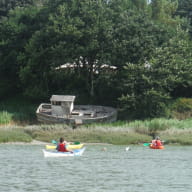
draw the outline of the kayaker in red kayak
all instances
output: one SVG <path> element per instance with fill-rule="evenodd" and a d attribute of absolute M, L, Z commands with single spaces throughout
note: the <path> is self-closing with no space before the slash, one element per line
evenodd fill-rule
<path fill-rule="evenodd" d="M 159 137 L 157 137 L 156 140 L 156 146 L 162 146 L 163 145 Z"/>
<path fill-rule="evenodd" d="M 148 146 L 152 149 L 164 149 L 163 143 L 162 142 L 159 137 L 156 137 L 156 139 L 152 140 L 152 143 Z"/>
<path fill-rule="evenodd" d="M 152 146 L 158 147 L 163 145 L 163 144 L 159 137 L 157 137 L 151 141 Z"/>
<path fill-rule="evenodd" d="M 163 145 L 162 142 L 159 137 L 156 137 L 156 139 L 153 139 L 151 143 L 152 143 L 153 146 L 158 146 L 156 147 L 161 146 Z"/>
<path fill-rule="evenodd" d="M 72 150 L 68 150 L 66 146 L 67 144 L 67 142 L 63 139 L 65 138 L 61 137 L 58 144 L 56 149 L 61 152 L 69 152 L 73 153 L 73 151 Z"/>

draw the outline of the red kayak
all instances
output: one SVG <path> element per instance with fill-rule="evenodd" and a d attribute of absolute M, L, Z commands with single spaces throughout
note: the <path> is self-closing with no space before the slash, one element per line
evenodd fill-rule
<path fill-rule="evenodd" d="M 156 146 L 151 144 L 148 146 L 152 149 L 164 149 L 164 146 L 163 145 L 159 146 Z"/>

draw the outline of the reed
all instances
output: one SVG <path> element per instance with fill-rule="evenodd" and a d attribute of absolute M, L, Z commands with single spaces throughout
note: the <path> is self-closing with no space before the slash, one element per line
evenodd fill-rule
<path fill-rule="evenodd" d="M 29 135 L 25 133 L 23 128 L 12 128 L 8 127 L 10 128 L 1 128 L 0 131 L 0 143 L 11 142 L 30 142 L 32 141 L 32 137 Z"/>
<path fill-rule="evenodd" d="M 8 111 L 1 111 L 0 114 L 0 124 L 6 124 L 11 123 L 13 115 L 12 114 L 7 112 Z"/>
<path fill-rule="evenodd" d="M 192 145 L 192 129 L 186 128 L 182 129 L 174 128 L 170 128 L 172 129 L 168 129 L 160 133 L 162 139 L 163 138 L 164 141 L 165 139 L 165 143 L 167 144 L 171 144 L 175 143 L 173 144 L 188 145 Z"/>
<path fill-rule="evenodd" d="M 25 132 L 31 135 L 31 137 L 37 140 L 46 141 L 44 142 L 49 142 L 54 139 L 54 140 L 58 140 L 62 135 L 66 140 L 71 141 L 75 141 L 91 143 L 102 143 L 119 144 L 117 145 L 124 144 L 136 144 L 144 142 L 150 140 L 150 136 L 137 133 L 136 133 L 131 130 L 123 128 L 112 129 L 108 127 L 100 127 L 102 126 L 96 127 L 92 126 L 88 127 L 83 127 L 75 129 L 72 129 L 67 126 L 57 125 L 50 125 L 45 127 L 45 125 L 38 128 L 36 126 L 25 128 Z"/>
<path fill-rule="evenodd" d="M 49 142 L 53 139 L 58 140 L 59 137 L 63 136 L 67 140 L 71 141 L 90 142 L 97 143 L 101 142 L 115 144 L 133 144 L 145 142 L 149 142 L 152 138 L 151 134 L 151 130 L 155 130 L 156 134 L 158 134 L 162 139 L 167 141 L 167 143 L 177 143 L 177 142 L 185 144 L 186 143 L 190 143 L 189 140 L 184 138 L 191 138 L 188 136 L 186 137 L 192 131 L 191 127 L 192 119 L 185 120 L 181 121 L 173 119 L 167 120 L 169 119 L 154 119 L 152 120 L 139 121 L 115 123 L 97 124 L 92 124 L 79 126 L 77 129 L 73 129 L 69 126 L 65 125 L 49 125 L 29 126 L 25 128 L 25 132 L 32 136 L 31 137 L 35 139 L 44 141 Z M 179 135 L 183 135 L 182 137 Z"/>
<path fill-rule="evenodd" d="M 190 145 L 192 144 L 192 119 L 182 120 L 181 121 L 173 119 L 155 119 L 151 120 L 127 122 L 99 124 L 94 124 L 84 125 L 80 126 L 75 129 L 68 125 L 61 124 L 53 125 L 38 124 L 34 125 L 23 126 L 5 125 L 0 127 L 0 136 L 1 134 L 0 142 L 17 141 L 25 141 L 27 142 L 34 139 L 47 142 L 51 142 L 51 140 L 58 140 L 62 136 L 69 141 L 77 141 L 91 143 L 106 143 L 122 145 L 143 143 L 146 142 L 150 142 L 152 138 L 151 134 L 151 130 L 155 130 L 161 138 L 161 139 L 166 141 L 166 143 L 177 143 L 185 145 L 187 144 Z"/>
<path fill-rule="evenodd" d="M 26 124 L 24 125 L 30 124 L 36 122 L 35 109 L 36 111 L 37 105 L 35 104 L 33 104 L 25 99 L 18 97 L 13 98 L 15 99 L 8 99 L 2 102 L 0 102 L 0 124 Z"/>

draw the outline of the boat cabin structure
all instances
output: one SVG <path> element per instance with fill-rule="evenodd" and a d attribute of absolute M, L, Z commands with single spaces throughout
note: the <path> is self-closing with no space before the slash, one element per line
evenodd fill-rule
<path fill-rule="evenodd" d="M 75 96 L 68 96 L 56 95 L 52 95 L 51 99 L 50 97 L 51 104 L 52 114 L 56 116 L 64 116 L 68 117 L 72 112 L 74 108 L 74 104 Z"/>

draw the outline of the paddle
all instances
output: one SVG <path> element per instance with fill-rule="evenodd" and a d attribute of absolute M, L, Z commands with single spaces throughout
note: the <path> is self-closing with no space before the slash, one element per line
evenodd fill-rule
<path fill-rule="evenodd" d="M 76 145 L 81 144 L 79 143 L 81 142 L 77 141 L 72 144 Z M 57 144 L 58 142 L 54 140 L 50 141 L 54 144 Z"/>
<path fill-rule="evenodd" d="M 147 146 L 148 146 L 153 143 L 145 143 L 142 145 Z M 162 142 L 162 145 L 164 145 L 166 141 L 162 140 L 164 141 L 160 141 Z"/>
<path fill-rule="evenodd" d="M 54 140 L 50 141 L 54 144 L 57 144 L 58 142 Z"/>
<path fill-rule="evenodd" d="M 145 143 L 142 145 L 147 146 L 148 146 L 152 143 Z"/>
<path fill-rule="evenodd" d="M 81 142 L 77 141 L 72 144 L 76 145 L 81 144 L 79 143 Z"/>

